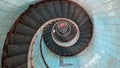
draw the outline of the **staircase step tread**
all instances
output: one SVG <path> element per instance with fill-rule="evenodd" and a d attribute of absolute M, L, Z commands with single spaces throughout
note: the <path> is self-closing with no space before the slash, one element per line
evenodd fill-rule
<path fill-rule="evenodd" d="M 27 68 L 27 63 L 25 63 L 21 65 L 16 68 Z"/>
<path fill-rule="evenodd" d="M 21 24 L 19 24 L 16 26 L 15 33 L 20 34 L 33 36 L 35 33 L 37 31 L 28 26 Z"/>
<path fill-rule="evenodd" d="M 8 67 L 9 68 L 15 68 L 20 65 L 27 62 L 27 56 L 28 58 L 27 54 L 21 54 L 16 56 L 10 57 L 9 56 L 6 60 Z"/>
<path fill-rule="evenodd" d="M 13 56 L 18 55 L 24 53 L 28 53 L 29 45 L 27 44 L 24 44 L 20 45 L 8 45 L 8 52 L 9 56 Z"/>
<path fill-rule="evenodd" d="M 30 36 L 18 34 L 13 33 L 11 36 L 10 42 L 11 46 L 13 44 L 30 44 L 31 40 L 32 40 L 32 36 Z"/>

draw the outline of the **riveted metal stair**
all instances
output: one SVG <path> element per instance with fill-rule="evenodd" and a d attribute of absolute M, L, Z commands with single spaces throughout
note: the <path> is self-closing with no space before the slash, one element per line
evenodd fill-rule
<path fill-rule="evenodd" d="M 8 35 L 5 42 L 4 51 L 3 49 L 2 66 L 4 68 L 27 68 L 27 62 L 28 52 L 29 46 L 33 37 L 36 32 L 43 24 L 52 19 L 59 18 L 67 18 L 72 20 L 78 25 L 80 33 L 80 36 L 77 42 L 77 43 L 73 44 L 75 45 L 67 48 L 65 48 L 58 46 L 57 45 L 52 39 L 51 35 L 51 31 L 54 24 L 49 24 L 51 25 L 46 26 L 46 31 L 45 29 L 44 34 L 43 36 L 47 46 L 48 46 L 49 49 L 53 49 L 51 50 L 56 52 L 55 53 L 62 55 L 67 56 L 74 54 L 75 54 L 82 51 L 85 47 L 87 47 L 92 35 L 92 24 L 88 15 L 82 7 L 75 3 L 71 1 L 63 0 L 54 0 L 52 1 L 42 1 L 35 4 L 31 6 L 22 14 L 21 15 L 16 21 L 13 25 L 13 26 L 8 33 Z M 65 39 L 71 39 L 69 38 L 71 37 L 67 38 Z M 80 49 L 82 50 L 79 50 Z"/>

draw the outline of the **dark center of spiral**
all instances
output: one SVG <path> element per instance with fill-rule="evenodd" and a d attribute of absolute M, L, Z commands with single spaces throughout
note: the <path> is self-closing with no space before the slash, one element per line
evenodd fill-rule
<path fill-rule="evenodd" d="M 55 29 L 58 35 L 61 36 L 65 36 L 69 35 L 69 34 L 71 31 L 71 25 L 70 27 L 69 23 L 65 22 L 59 22 L 56 24 L 56 28 Z"/>

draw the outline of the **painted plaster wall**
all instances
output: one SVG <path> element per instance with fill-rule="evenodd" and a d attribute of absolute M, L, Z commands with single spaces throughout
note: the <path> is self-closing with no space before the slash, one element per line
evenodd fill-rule
<path fill-rule="evenodd" d="M 98 62 L 101 59 L 99 58 L 104 59 L 105 57 L 109 58 L 111 56 L 117 59 L 117 62 L 115 64 L 120 66 L 120 58 L 119 60 L 120 54 L 120 43 L 119 45 L 120 39 L 120 0 L 73 0 L 79 3 L 86 9 L 90 16 L 94 24 L 94 35 L 93 40 L 90 45 L 92 46 L 84 53 L 87 53 L 87 51 L 92 51 L 88 56 L 83 55 L 87 58 L 87 57 L 91 58 L 91 62 L 94 62 L 92 63 L 88 62 L 87 64 L 86 62 L 86 66 L 90 66 L 92 65 L 99 64 Z M 14 22 L 21 13 L 26 9 L 27 9 L 30 4 L 34 4 L 36 2 L 40 0 L 0 0 L 0 57 L 1 59 L 2 50 L 6 36 L 7 33 Z M 102 56 L 101 58 L 99 55 L 100 53 Z M 95 60 L 99 60 L 97 61 L 93 61 Z M 94 53 L 93 51 L 91 50 L 94 50 Z M 115 68 L 117 68 L 116 65 Z M 85 62 L 84 60 L 83 63 Z M 86 60 L 87 62 L 87 59 Z M 107 62 L 107 59 L 106 60 Z M 106 62 L 105 63 L 106 65 Z"/>

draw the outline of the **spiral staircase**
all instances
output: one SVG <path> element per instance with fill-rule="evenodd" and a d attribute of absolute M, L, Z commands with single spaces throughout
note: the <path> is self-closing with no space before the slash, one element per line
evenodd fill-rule
<path fill-rule="evenodd" d="M 85 5 L 89 2 L 86 2 L 86 4 L 81 0 L 81 2 L 76 0 L 42 0 L 44 1 L 39 1 L 33 4 L 30 4 L 28 8 L 19 16 L 11 27 L 7 35 L 4 45 L 2 53 L 2 68 L 54 68 L 83 68 L 98 68 L 103 64 L 110 65 L 103 68 L 119 68 L 120 64 L 120 58 L 119 60 L 120 54 L 120 45 L 118 44 L 119 40 L 119 26 L 119 22 L 115 22 L 120 20 L 119 16 L 117 17 L 111 17 L 108 22 L 106 20 L 104 12 L 111 12 L 109 11 L 104 11 L 104 9 L 100 7 L 99 3 L 96 2 L 99 6 L 93 8 L 88 10 L 85 9 L 86 6 L 82 6 L 84 3 Z M 70 61 L 71 63 L 67 65 L 68 64 L 62 64 L 63 67 L 57 66 L 58 62 L 57 60 L 56 62 L 56 67 L 55 65 L 54 67 L 55 63 L 51 64 L 53 60 L 47 60 L 47 58 L 51 59 L 55 59 L 54 58 L 50 58 L 50 56 L 59 57 L 57 56 L 64 58 L 66 62 Z M 109 1 L 105 3 L 104 4 L 115 2 L 115 3 L 118 1 L 120 4 L 120 1 L 114 0 L 116 1 Z M 105 59 L 101 61 L 97 61 L 100 57 L 106 58 Z M 46 59 L 43 53 L 47 54 L 48 51 L 49 53 L 47 57 Z M 42 64 L 39 65 L 38 63 L 33 63 L 38 61 L 37 60 L 41 60 L 38 62 Z M 41 58 L 37 58 L 38 54 L 42 56 Z M 90 10 L 93 11 L 93 16 L 91 15 Z M 91 5 L 91 3 L 95 0 L 89 0 Z M 60 63 L 63 63 L 63 60 L 60 60 Z M 120 7 L 118 5 L 115 10 Z M 93 46 L 91 45 L 96 45 L 101 44 L 97 46 Z M 88 66 L 86 61 L 89 61 Z M 113 29 L 112 26 L 116 26 Z M 47 49 L 47 52 L 43 51 Z M 90 50 L 94 50 L 96 52 L 94 52 Z M 100 62 L 102 64 L 96 64 Z M 89 66 L 92 64 L 93 62 L 93 66 Z M 80 59 L 78 60 L 75 59 L 75 58 Z M 92 57 L 92 61 L 90 61 L 90 60 Z M 83 63 L 86 65 L 81 65 Z M 73 66 L 74 67 L 69 67 L 69 66 Z M 6 2 L 8 1 L 4 1 L 2 2 Z M 90 6 L 94 6 L 96 5 L 92 5 Z M 94 10 L 94 9 L 98 9 L 98 10 Z M 118 31 L 114 31 L 117 29 Z M 37 51 L 37 47 L 39 48 Z M 87 53 L 89 50 L 89 54 Z M 75 62 L 74 59 L 77 60 Z M 100 8 L 101 12 L 99 11 Z M 78 61 L 81 60 L 82 62 Z M 101 19 L 98 18 L 101 17 Z M 110 21 L 112 20 L 113 22 Z M 111 27 L 108 26 L 110 25 Z M 94 39 L 97 38 L 99 39 Z M 103 40 L 98 40 L 101 39 Z M 32 58 L 31 56 L 32 53 Z M 88 59 L 83 59 L 86 58 Z M 73 61 L 74 63 L 71 62 Z"/>

